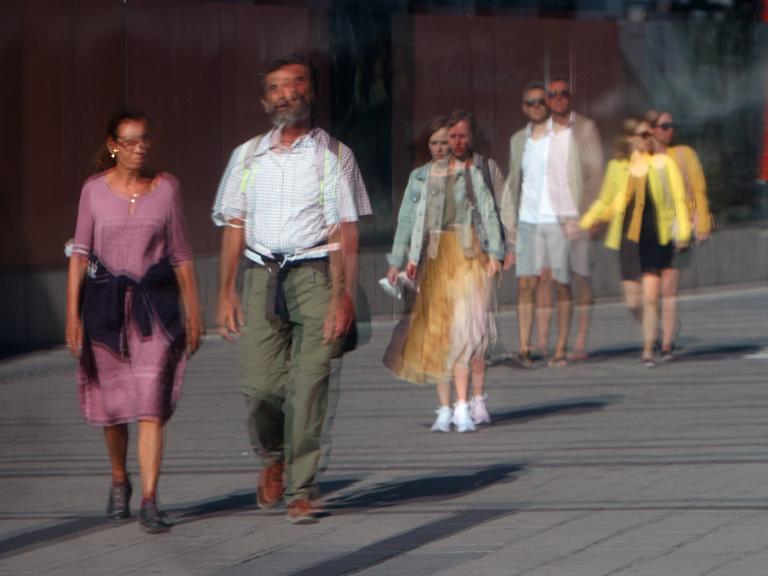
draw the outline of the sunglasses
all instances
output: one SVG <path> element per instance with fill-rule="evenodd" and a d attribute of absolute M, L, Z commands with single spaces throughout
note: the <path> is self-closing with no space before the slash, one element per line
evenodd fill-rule
<path fill-rule="evenodd" d="M 528 99 L 523 101 L 524 105 L 528 107 L 540 106 L 544 106 L 546 104 L 546 100 L 543 98 L 540 98 L 536 99 Z"/>
<path fill-rule="evenodd" d="M 675 125 L 673 123 L 669 122 L 665 122 L 665 123 L 658 124 L 657 127 L 665 131 L 674 129 Z"/>
<path fill-rule="evenodd" d="M 649 131 L 644 131 L 638 134 L 635 134 L 635 136 L 637 136 L 643 139 L 648 139 L 652 137 L 652 133 Z"/>
<path fill-rule="evenodd" d="M 571 92 L 568 90 L 562 90 L 560 91 L 549 91 L 547 94 L 549 99 L 563 98 L 567 99 L 571 97 Z"/>

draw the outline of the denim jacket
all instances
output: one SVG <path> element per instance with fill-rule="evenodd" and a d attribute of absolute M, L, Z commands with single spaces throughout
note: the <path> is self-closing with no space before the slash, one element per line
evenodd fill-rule
<path fill-rule="evenodd" d="M 386 257 L 389 265 L 403 270 L 407 262 L 417 205 L 426 188 L 426 183 L 430 162 L 412 171 L 401 203 L 392 250 Z"/>
<path fill-rule="evenodd" d="M 468 169 L 457 173 L 453 187 L 456 209 L 456 229 L 463 249 L 468 257 L 475 257 L 475 231 L 472 224 L 472 211 L 477 210 L 485 230 L 487 241 L 487 247 L 480 247 L 491 256 L 500 261 L 504 260 L 505 251 L 500 224 L 496 209 L 494 195 L 485 182 L 481 169 L 471 163 Z M 414 171 L 406 193 L 415 205 L 411 208 L 414 212 L 408 259 L 416 263 L 420 261 L 425 242 L 428 237 L 427 253 L 432 257 L 436 257 L 439 238 L 437 233 L 441 230 L 447 178 L 439 177 L 431 184 L 429 175 L 434 165 L 430 163 Z M 471 180 L 476 203 L 474 207 L 469 205 L 466 192 L 468 176 Z"/>

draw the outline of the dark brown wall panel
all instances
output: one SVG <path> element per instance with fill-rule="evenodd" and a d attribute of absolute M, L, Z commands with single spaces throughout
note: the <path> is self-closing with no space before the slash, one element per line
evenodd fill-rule
<path fill-rule="evenodd" d="M 234 146 L 270 126 L 261 106 L 258 74 L 268 59 L 294 52 L 322 52 L 321 77 L 325 82 L 328 74 L 327 49 L 319 49 L 318 42 L 328 42 L 322 28 L 328 22 L 324 16 L 313 19 L 309 10 L 212 2 L 186 2 L 155 0 L 18 0 L 0 4 L 0 56 L 4 77 L 0 100 L 4 110 L 2 154 L 3 177 L 1 207 L 7 216 L 0 235 L 0 271 L 64 267 L 63 243 L 74 234 L 80 186 L 91 173 L 93 159 L 104 140 L 104 128 L 113 110 L 125 105 L 141 107 L 154 119 L 155 144 L 151 161 L 156 168 L 173 172 L 181 179 L 192 242 L 197 254 L 218 251 L 218 234 L 209 219 L 210 209 L 225 162 Z M 320 103 L 320 118 L 327 119 L 327 102 Z"/>
<path fill-rule="evenodd" d="M 153 121 L 153 146 L 150 163 L 157 169 L 172 172 L 181 182 L 188 226 L 195 252 L 214 250 L 214 231 L 209 218 L 210 208 L 218 179 L 221 115 L 221 43 L 218 4 L 203 2 L 162 2 L 147 0 L 136 0 L 129 3 L 126 18 L 126 101 L 148 113 Z"/>
<path fill-rule="evenodd" d="M 102 140 L 103 128 L 109 112 L 122 98 L 122 47 L 119 3 L 94 0 L 60 2 L 48 0 L 31 0 L 23 4 L 23 80 L 20 85 L 23 96 L 23 132 L 22 141 L 26 234 L 28 265 L 34 267 L 64 264 L 62 245 L 74 232 L 79 193 L 83 179 L 89 174 L 94 153 Z"/>
<path fill-rule="evenodd" d="M 527 122 L 521 108 L 522 91 L 529 82 L 544 79 L 555 72 L 571 75 L 577 96 L 573 104 L 576 110 L 595 117 L 603 131 L 612 132 L 623 113 L 620 98 L 616 98 L 623 79 L 623 65 L 618 46 L 618 33 L 614 23 L 514 19 L 505 18 L 421 15 L 408 19 L 400 17 L 393 19 L 393 38 L 406 38 L 412 28 L 412 72 L 408 78 L 400 78 L 393 85 L 411 98 L 410 104 L 395 100 L 393 133 L 405 138 L 410 145 L 435 115 L 448 113 L 455 107 L 467 108 L 475 114 L 482 136 L 478 149 L 494 158 L 507 170 L 510 136 Z M 409 170 L 413 168 L 414 155 L 408 146 L 393 142 L 393 180 L 398 188 L 393 195 L 399 200 Z M 395 54 L 404 47 L 394 43 Z"/>
<path fill-rule="evenodd" d="M 222 28 L 225 38 L 222 48 L 222 87 L 223 109 L 222 142 L 226 157 L 233 148 L 254 135 L 270 128 L 270 123 L 264 112 L 261 101 L 262 94 L 259 74 L 267 62 L 275 58 L 293 53 L 308 54 L 310 50 L 310 14 L 307 10 L 264 6 L 255 7 L 240 5 L 222 6 Z"/>
<path fill-rule="evenodd" d="M 22 163 L 23 111 L 22 74 L 22 2 L 19 0 L 0 3 L 0 68 L 3 80 L 0 90 L 0 110 L 3 111 L 0 122 L 2 137 L 0 141 L 0 172 L 4 176 L 0 180 L 0 213 L 2 213 L 2 226 L 0 226 L 0 270 L 11 268 L 18 269 L 25 265 L 27 253 L 25 233 L 25 207 Z"/>

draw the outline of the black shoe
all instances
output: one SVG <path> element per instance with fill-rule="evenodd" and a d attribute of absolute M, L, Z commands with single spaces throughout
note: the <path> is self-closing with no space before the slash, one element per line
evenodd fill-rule
<path fill-rule="evenodd" d="M 120 485 L 112 484 L 109 491 L 107 510 L 107 517 L 113 521 L 122 521 L 130 518 L 130 500 L 132 493 L 132 488 L 129 480 L 126 476 L 125 482 Z"/>
<path fill-rule="evenodd" d="M 173 524 L 167 520 L 166 516 L 157 506 L 155 501 L 142 502 L 140 513 L 140 526 L 143 531 L 150 534 L 155 534 L 168 532 L 171 528 Z"/>

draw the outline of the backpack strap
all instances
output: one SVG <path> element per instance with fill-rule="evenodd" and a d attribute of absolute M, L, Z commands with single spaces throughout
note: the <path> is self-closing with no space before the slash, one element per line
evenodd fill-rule
<path fill-rule="evenodd" d="M 343 160 L 343 148 L 339 140 L 329 135 L 326 149 L 322 147 L 318 148 L 319 157 L 317 163 L 318 179 L 320 186 L 320 204 L 322 207 L 324 203 L 325 183 L 325 175 L 329 169 L 329 163 L 330 157 L 327 151 L 336 156 L 341 167 Z M 250 140 L 243 158 L 243 170 L 240 188 L 244 194 L 254 171 L 252 167 L 259 145 L 265 134 L 260 134 Z"/>
<path fill-rule="evenodd" d="M 493 182 L 491 177 L 489 163 L 488 159 L 484 155 L 481 162 L 481 169 L 484 181 L 489 190 L 493 195 L 495 201 L 495 192 Z"/>
<path fill-rule="evenodd" d="M 324 206 L 325 180 L 325 175 L 328 171 L 329 153 L 335 155 L 339 163 L 339 170 L 341 170 L 343 159 L 343 149 L 339 140 L 328 134 L 327 150 L 321 147 L 317 148 L 322 157 L 318 159 L 317 165 L 318 173 L 318 178 L 320 186 L 320 205 Z"/>
<path fill-rule="evenodd" d="M 251 139 L 246 149 L 245 155 L 243 159 L 243 170 L 240 188 L 241 192 L 245 192 L 251 177 L 252 173 L 251 167 L 256 154 L 256 152 L 261 141 L 265 134 L 261 134 Z"/>

